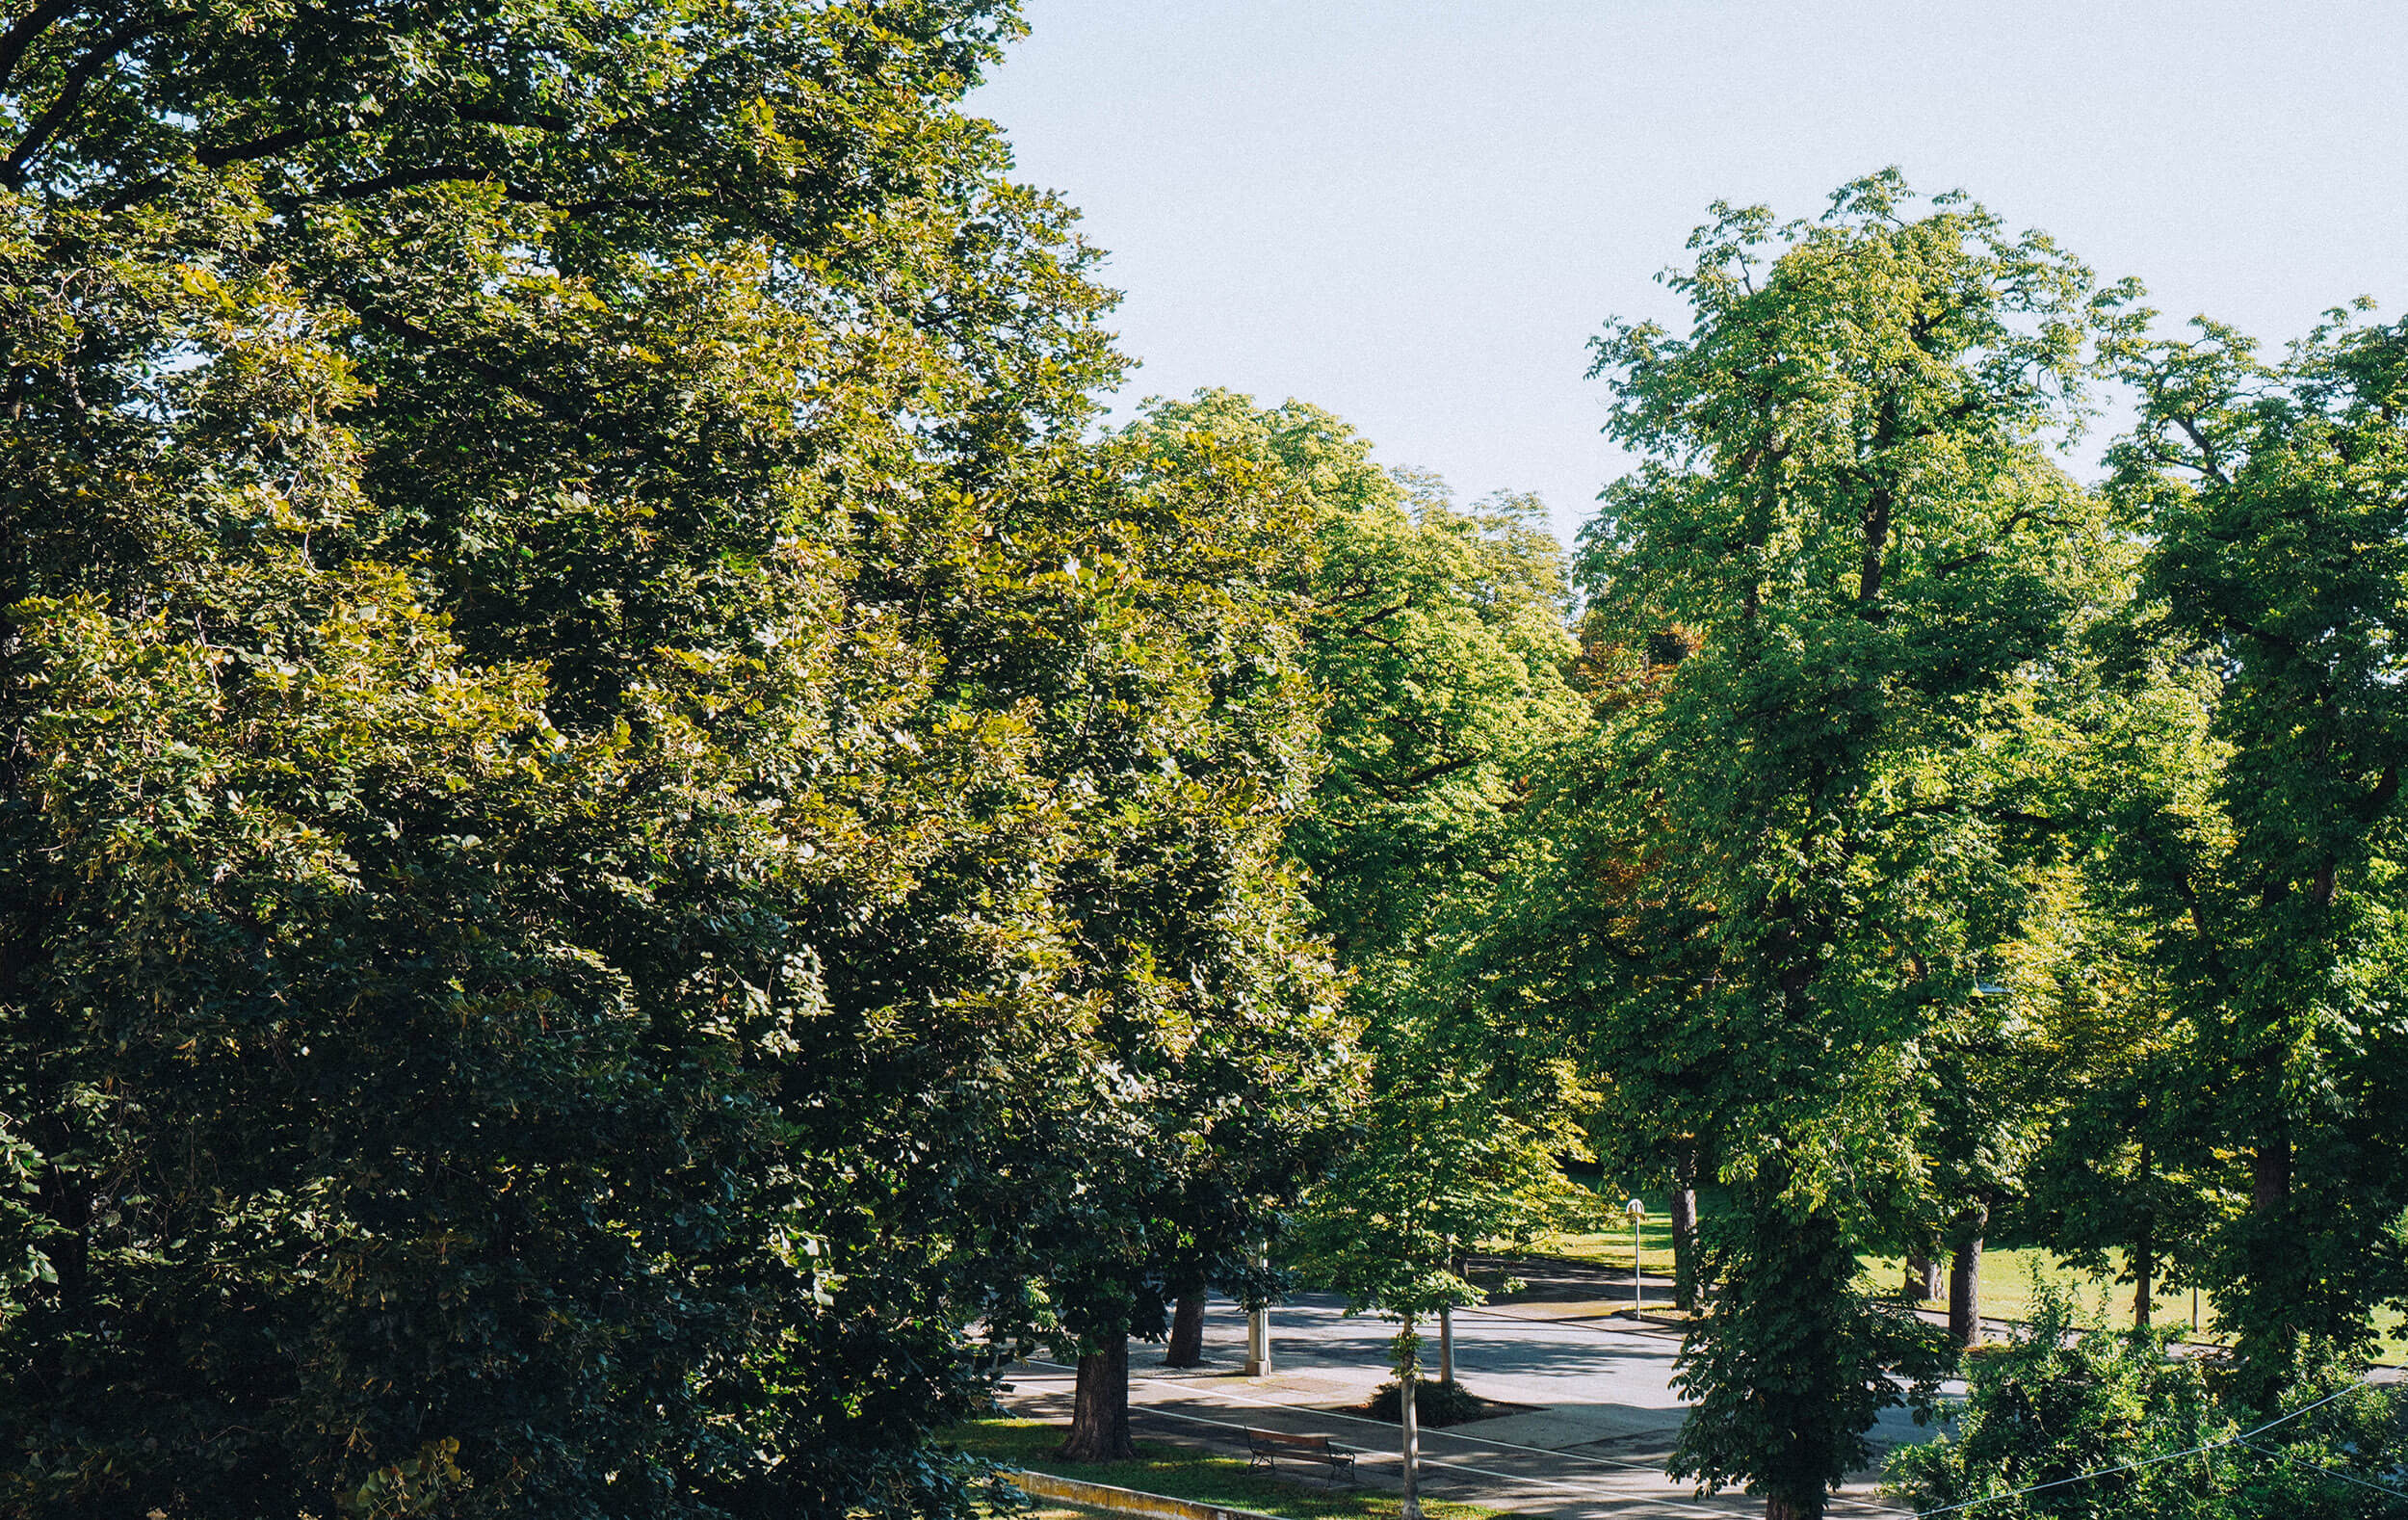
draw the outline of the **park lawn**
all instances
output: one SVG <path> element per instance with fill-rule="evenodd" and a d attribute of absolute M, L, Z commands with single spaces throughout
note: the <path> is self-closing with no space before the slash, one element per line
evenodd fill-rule
<path fill-rule="evenodd" d="M 1397 1496 L 1362 1488 L 1325 1487 L 1309 1480 L 1294 1481 L 1248 1470 L 1243 1455 L 1223 1455 L 1140 1439 L 1136 1461 L 1097 1464 L 1067 1463 L 1050 1454 L 1066 1433 L 1064 1425 L 1000 1417 L 967 1423 L 944 1432 L 942 1438 L 969 1453 L 998 1463 L 1198 1502 L 1252 1509 L 1296 1520 L 1395 1520 L 1400 1507 Z M 1422 1509 L 1432 1520 L 1503 1520 L 1503 1512 L 1481 1507 L 1425 1499 Z"/>
<path fill-rule="evenodd" d="M 2024 1246 L 1985 1250 L 1980 1272 L 1983 1314 L 1996 1319 L 2028 1319 L 2035 1279 L 2072 1294 L 2081 1311 L 2097 1315 L 2110 1324 L 2130 1324 L 2132 1287 L 2075 1271 L 2043 1247 Z M 1632 1264 L 1632 1231 L 1626 1226 L 1600 1232 L 1546 1235 L 1534 1247 L 1543 1254 L 1591 1262 L 1627 1273 Z M 1658 1192 L 1639 1195 L 1648 1210 L 1639 1230 L 1642 1270 L 1651 1276 L 1670 1277 L 1675 1266 L 1667 1197 Z M 1859 1258 L 1875 1291 L 1889 1291 L 1903 1279 L 1902 1258 L 1864 1256 Z M 2160 1294 L 2155 1312 L 2160 1323 L 2189 1321 L 2190 1302 L 2187 1292 Z M 1723 1203 L 1717 1190 L 1700 1189 L 1701 1215 L 1716 1213 Z M 2213 1339 L 2212 1307 L 2202 1299 L 2202 1328 Z M 2110 1259 L 2120 1269 L 2120 1255 Z"/>
<path fill-rule="evenodd" d="M 1985 1250 L 1980 1273 L 1981 1310 L 1985 1317 L 2020 1321 L 2029 1318 L 2032 1299 L 2039 1287 L 2054 1287 L 2069 1296 L 2079 1317 L 2094 1320 L 2113 1329 L 2132 1324 L 2133 1284 L 2115 1282 L 2114 1271 L 2122 1267 L 2121 1253 L 2109 1252 L 2111 1271 L 2105 1276 L 2077 1270 L 2041 1246 L 2021 1246 Z M 2188 1291 L 2160 1291 L 2153 1299 L 2153 1318 L 2159 1325 L 2189 1324 L 2191 1300 Z M 1902 1257 L 1860 1257 L 1871 1283 L 1879 1290 L 1895 1288 L 1904 1276 Z M 2200 1297 L 2201 1340 L 2216 1339 L 2212 1300 Z M 1926 1307 L 1945 1308 L 1945 1300 L 1927 1300 Z"/>
<path fill-rule="evenodd" d="M 1984 1251 L 1980 1272 L 1982 1312 L 1991 1319 L 2028 1320 L 2036 1281 L 2067 1291 L 2082 1313 L 2110 1327 L 2128 1327 L 2132 1322 L 2133 1285 L 2076 1270 L 2041 1246 L 2012 1246 Z M 1626 1226 L 1601 1232 L 1546 1235 L 1533 1247 L 1542 1254 L 1592 1262 L 1627 1272 L 1632 1263 L 1632 1233 Z M 1674 1268 L 1668 1199 L 1660 1192 L 1640 1195 L 1648 1210 L 1639 1231 L 1642 1270 L 1649 1275 L 1670 1276 Z M 2387 1365 L 2408 1365 L 2408 1323 L 2396 1309 L 2378 1310 L 2375 1321 L 2380 1340 L 2373 1360 Z M 2154 1299 L 2153 1317 L 2159 1324 L 2189 1325 L 2193 1304 L 2188 1291 L 2162 1292 Z M 1895 1288 L 1904 1275 L 1902 1258 L 1860 1257 L 1871 1283 L 1878 1292 Z M 2199 1302 L 2199 1341 L 2220 1343 L 2212 1300 L 2203 1295 Z M 1701 1189 L 1700 1212 L 1712 1212 L 1719 1201 Z M 2109 1252 L 2110 1269 L 2121 1271 L 2121 1253 Z"/>
<path fill-rule="evenodd" d="M 1621 1209 L 1623 1194 L 1606 1195 L 1600 1207 L 1614 1219 L 1606 1230 L 1583 1233 L 1551 1232 L 1540 1237 L 1531 1249 L 1539 1254 L 1596 1263 L 1629 1273 L 1633 1258 L 1633 1232 Z M 1642 1270 L 1648 1274 L 1669 1277 L 1675 1269 L 1668 1193 L 1647 1192 L 1638 1195 L 1646 1208 L 1638 1231 Z M 1700 1188 L 1699 1194 L 1700 1215 L 1716 1213 L 1723 1203 L 1719 1189 Z"/>
<path fill-rule="evenodd" d="M 2037 1286 L 2053 1286 L 2070 1296 L 2079 1316 L 2113 1330 L 2132 1327 L 2134 1285 L 2115 1279 L 2125 1264 L 2120 1251 L 2108 1252 L 2109 1271 L 2104 1275 L 2077 1270 L 2041 1246 L 2022 1246 L 1984 1251 L 1981 1273 L 1982 1312 L 1988 1318 L 2027 1321 Z M 2158 1292 L 2153 1300 L 2152 1318 L 2157 1326 L 2180 1326 L 2183 1340 L 2205 1344 L 2224 1344 L 2229 1338 L 2217 1325 L 2212 1298 L 2203 1294 L 2197 1298 L 2198 1330 L 2190 1330 L 2194 1303 L 2189 1290 Z M 2379 1341 L 2372 1359 L 2379 1364 L 2399 1365 L 2408 1358 L 2408 1335 L 2403 1334 L 2402 1317 L 2395 1309 L 2382 1308 L 2374 1316 Z M 1875 1288 L 1893 1288 L 1903 1276 L 1902 1258 L 1863 1257 L 1864 1268 Z M 1933 1299 L 1925 1306 L 1944 1309 L 1945 1302 Z"/>

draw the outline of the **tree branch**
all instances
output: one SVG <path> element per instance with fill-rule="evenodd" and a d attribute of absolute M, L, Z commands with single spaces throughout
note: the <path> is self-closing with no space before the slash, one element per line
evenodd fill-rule
<path fill-rule="evenodd" d="M 1349 773 L 1372 789 L 1392 799 L 1441 776 L 1479 763 L 1487 758 L 1483 752 L 1431 765 L 1396 779 L 1384 779 L 1362 768 L 1350 766 Z"/>
<path fill-rule="evenodd" d="M 22 188 L 26 165 L 44 147 L 79 105 L 85 87 L 93 75 L 134 42 L 153 33 L 177 26 L 190 19 L 189 13 L 170 14 L 122 29 L 105 38 L 71 67 L 50 106 L 35 120 L 0 167 L 0 181 L 12 189 Z"/>
<path fill-rule="evenodd" d="M 1379 638 L 1371 632 L 1371 625 L 1406 609 L 1412 604 L 1408 601 L 1396 604 L 1358 619 L 1355 623 L 1344 630 L 1346 634 Z M 1393 645 L 1391 642 L 1383 639 L 1379 642 Z"/>
<path fill-rule="evenodd" d="M 402 170 L 335 187 L 305 197 L 313 201 L 349 199 L 425 184 L 448 181 L 483 181 L 492 177 L 485 171 L 469 165 L 439 163 L 415 169 Z"/>
<path fill-rule="evenodd" d="M 40 34 L 77 4 L 79 0 L 44 0 L 0 36 L 0 90 L 5 90 L 24 53 Z"/>
<path fill-rule="evenodd" d="M 238 144 L 201 149 L 195 154 L 196 161 L 208 170 L 263 158 L 288 149 L 353 135 L 359 129 L 348 127 L 326 130 L 310 127 L 295 127 Z M 518 116 L 476 107 L 454 108 L 458 118 L 488 124 L 565 132 L 570 124 L 566 118 L 553 115 Z M 341 198 L 426 182 L 425 178 L 403 177 L 418 171 L 400 171 L 327 191 L 327 198 Z M 148 198 L 168 183 L 169 175 L 158 174 L 112 197 L 100 207 L 105 215 Z M 515 202 L 550 201 L 517 185 L 505 185 L 505 194 Z M 432 178 L 456 177 L 484 178 L 484 171 L 452 168 L 433 174 Z M 563 210 L 592 209 L 602 202 L 589 202 Z"/>
<path fill-rule="evenodd" d="M 2193 418 L 2186 414 L 2172 419 L 2190 439 L 2199 452 L 2201 470 L 2218 484 L 2230 487 L 2232 483 L 2218 462 L 2216 452 Z"/>
<path fill-rule="evenodd" d="M 1482 761 L 1487 757 L 1482 751 L 1426 767 L 1392 783 L 1400 789 L 1410 789 Z"/>
<path fill-rule="evenodd" d="M 573 397 L 539 386 L 501 367 L 480 359 L 450 345 L 430 330 L 369 301 L 354 300 L 347 303 L 371 322 L 389 332 L 438 353 L 470 373 L 543 407 L 557 419 L 589 429 L 594 425 L 588 411 L 578 406 Z"/>
<path fill-rule="evenodd" d="M 457 105 L 452 108 L 456 117 L 462 120 L 499 126 L 527 128 L 560 134 L 565 134 L 570 128 L 569 118 L 562 115 L 548 113 L 519 114 L 484 107 Z"/>
<path fill-rule="evenodd" d="M 221 147 L 201 149 L 196 153 L 196 160 L 205 168 L 215 169 L 233 163 L 249 161 L 310 143 L 329 140 L 350 135 L 353 129 L 344 128 L 323 131 L 310 127 L 296 127 L 244 143 Z"/>

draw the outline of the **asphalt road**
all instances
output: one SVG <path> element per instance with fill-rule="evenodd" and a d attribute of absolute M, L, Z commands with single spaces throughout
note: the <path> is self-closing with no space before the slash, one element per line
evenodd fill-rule
<path fill-rule="evenodd" d="M 1760 1516 L 1763 1502 L 1733 1493 L 1704 1496 L 1662 1473 L 1685 1409 L 1670 1384 L 1676 1336 L 1636 1325 L 1610 1301 L 1561 1299 L 1458 1312 L 1455 1322 L 1456 1376 L 1470 1390 L 1491 1400 L 1526 1406 L 1521 1412 L 1423 1433 L 1423 1493 L 1560 1520 Z M 1356 1451 L 1364 1483 L 1394 1489 L 1398 1469 L 1396 1428 L 1352 1413 L 1385 1376 L 1393 1322 L 1343 1316 L 1336 1298 L 1309 1297 L 1272 1310 L 1272 1376 L 1259 1379 L 1241 1376 L 1244 1322 L 1235 1305 L 1216 1300 L 1207 1316 L 1205 1366 L 1181 1372 L 1160 1368 L 1158 1348 L 1132 1348 L 1132 1421 L 1145 1436 L 1243 1452 L 1246 1427 L 1325 1435 Z M 1006 1402 L 1026 1414 L 1067 1420 L 1072 1383 L 1070 1369 L 1036 1362 L 1015 1370 Z M 1881 1501 L 1869 1473 L 1833 1500 L 1833 1516 L 1906 1515 Z M 1923 1435 L 1902 1411 L 1890 1411 L 1872 1434 L 1883 1445 Z M 1435 1376 L 1435 1332 L 1425 1353 Z"/>

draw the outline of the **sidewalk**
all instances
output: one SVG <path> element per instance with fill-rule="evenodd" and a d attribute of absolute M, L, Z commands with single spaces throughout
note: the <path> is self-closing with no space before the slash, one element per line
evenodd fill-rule
<path fill-rule="evenodd" d="M 1734 1493 L 1701 1498 L 1662 1472 L 1686 1410 L 1668 1386 L 1676 1331 L 1591 1321 L 1572 1311 L 1590 1306 L 1567 1299 L 1458 1314 L 1458 1377 L 1482 1397 L 1526 1406 L 1526 1411 L 1422 1433 L 1424 1495 L 1558 1520 L 1733 1519 L 1762 1515 L 1762 1501 Z M 1365 1487 L 1398 1488 L 1397 1428 L 1351 1413 L 1387 1376 L 1383 1348 L 1394 1326 L 1375 1320 L 1344 1318 L 1334 1299 L 1308 1298 L 1273 1311 L 1273 1376 L 1247 1379 L 1236 1371 L 1243 1319 L 1231 1305 L 1216 1302 L 1208 1318 L 1206 1365 L 1183 1372 L 1162 1369 L 1139 1350 L 1131 1367 L 1132 1424 L 1146 1437 L 1242 1455 L 1245 1428 L 1325 1435 L 1355 1450 Z M 1014 1370 L 1006 1404 L 1024 1416 L 1067 1421 L 1075 1379 L 1070 1368 L 1036 1362 Z M 1901 1515 L 1862 1481 L 1832 1501 L 1834 1516 Z"/>
<path fill-rule="evenodd" d="M 1687 1408 L 1670 1384 L 1681 1331 L 1677 1323 L 1632 1316 L 1631 1280 L 1575 1261 L 1483 1258 L 1477 1265 L 1484 1279 L 1509 1269 L 1526 1288 L 1455 1317 L 1458 1380 L 1485 1399 L 1524 1406 L 1520 1412 L 1422 1433 L 1424 1494 L 1554 1520 L 1759 1517 L 1763 1502 L 1735 1493 L 1701 1497 L 1662 1473 Z M 1244 1320 L 1233 1305 L 1216 1300 L 1208 1311 L 1205 1365 L 1192 1370 L 1163 1369 L 1155 1347 L 1132 1347 L 1132 1424 L 1147 1438 L 1243 1455 L 1246 1428 L 1322 1435 L 1355 1450 L 1364 1486 L 1398 1488 L 1398 1429 L 1355 1413 L 1386 1376 L 1391 1322 L 1344 1316 L 1334 1297 L 1309 1296 L 1272 1310 L 1273 1376 L 1247 1379 L 1238 1372 Z M 1072 1402 L 1073 1370 L 1039 1362 L 1015 1369 L 1006 1405 L 1026 1416 L 1067 1422 Z M 1909 1512 L 1881 1501 L 1875 1473 L 1865 1472 L 1830 1502 L 1834 1517 L 1903 1516 Z M 1880 1454 L 1932 1434 L 1898 1408 L 1884 1413 L 1869 1435 Z M 1671 1284 L 1651 1276 L 1642 1284 L 1649 1311 L 1669 1306 Z M 1436 1376 L 1436 1327 L 1425 1324 L 1426 1372 Z M 2015 1325 L 1985 1319 L 1984 1329 L 2003 1337 Z M 2386 1368 L 2373 1380 L 2395 1381 L 2398 1371 Z"/>

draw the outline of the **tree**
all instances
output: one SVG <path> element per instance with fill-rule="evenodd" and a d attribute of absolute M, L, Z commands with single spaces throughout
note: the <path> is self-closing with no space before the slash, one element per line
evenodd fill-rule
<path fill-rule="evenodd" d="M 1564 1176 L 1560 1160 L 1585 1149 L 1576 1117 L 1586 1097 L 1564 1072 L 1554 1103 L 1531 1103 L 1527 1092 L 1498 1090 L 1465 1066 L 1462 1038 L 1391 1020 L 1374 1032 L 1374 1070 L 1361 1132 L 1307 1195 L 1292 1246 L 1298 1271 L 1346 1297 L 1348 1313 L 1374 1312 L 1400 1320 L 1394 1365 L 1400 1398 L 1406 1511 L 1418 1514 L 1415 1396 L 1421 1380 L 1418 1321 L 1486 1296 L 1460 1271 L 1463 1248 L 1475 1241 L 1525 1245 L 1541 1231 L 1594 1222 L 1594 1199 Z"/>
<path fill-rule="evenodd" d="M 2397 1494 L 2390 1481 L 2399 1457 L 2397 1395 L 2329 1378 L 2292 1392 L 2270 1428 L 2262 1415 L 2221 1403 L 2198 1361 L 2169 1358 L 2164 1332 L 2113 1332 L 2080 1321 L 2060 1295 L 2043 1292 L 2028 1323 L 2005 1348 L 1976 1366 L 1951 1433 L 1894 1453 L 1885 1475 L 1887 1492 L 1924 1514 L 1963 1505 L 2020 1520 L 2060 1516 L 2107 1519 L 2240 1520 L 2244 1517 L 2375 1517 L 2396 1513 Z"/>
<path fill-rule="evenodd" d="M 1949 196 L 1916 218 L 1895 172 L 1844 187 L 1821 223 L 1776 228 L 1767 212 L 1722 207 L 1693 240 L 1695 268 L 1671 279 L 1693 306 L 1688 335 L 1621 324 L 1598 340 L 1598 369 L 1618 386 L 1611 434 L 1642 457 L 1584 537 L 1584 579 L 1634 665 L 1669 664 L 1659 699 L 1628 703 L 1601 734 L 1589 794 L 1610 814 L 1591 835 L 1636 842 L 1645 893 L 1694 926 L 1688 935 L 1619 946 L 1622 983 L 1585 1037 L 1601 1075 L 1676 1055 L 1701 1083 L 1734 1212 L 1707 1247 L 1719 1291 L 1683 1350 L 1683 1387 L 1696 1402 L 1674 1470 L 1763 1493 L 1772 1517 L 1819 1515 L 1825 1488 L 1865 1458 L 1861 1424 L 1904 1396 L 1910 1348 L 1853 1288 L 1855 1248 L 1903 1232 L 1922 1165 L 1914 1145 L 1935 1086 L 1923 1039 L 1972 993 L 2018 826 L 1983 753 L 1985 731 L 2013 721 L 2015 694 L 2062 639 L 2102 521 L 2094 504 L 2044 458 L 2045 436 L 2078 422 L 2087 343 L 2125 300 L 2038 233 L 2008 237 L 1991 215 Z"/>
<path fill-rule="evenodd" d="M 2134 903 L 2097 832 L 2117 811 L 2113 792 L 2152 809 L 2170 800 L 2154 793 L 2182 748 L 2145 731 L 2127 709 L 2120 743 L 2083 744 L 2076 751 L 2089 775 L 2064 811 L 2088 832 L 2081 869 L 2060 868 L 2047 886 L 2049 901 L 2006 950 L 2004 980 L 2037 1030 L 2031 1060 L 2046 1085 L 2032 1114 L 2041 1133 L 2027 1208 L 2032 1233 L 2070 1263 L 2092 1274 L 2108 1271 L 2110 1248 L 2123 1253 L 2118 1275 L 2133 1285 L 2133 1324 L 2150 1327 L 2155 1297 L 2171 1284 L 2194 1283 L 2219 1209 L 2214 1179 L 2221 1169 L 2205 1117 L 2215 1084 L 2163 972 L 2171 960 L 2157 941 L 2161 929 Z M 2108 692 L 2094 685 L 2091 695 L 2114 702 Z"/>
<path fill-rule="evenodd" d="M 1207 439 L 1131 433 L 1101 448 L 1087 481 L 1093 521 L 1058 542 L 1080 606 L 1076 667 L 1034 661 L 1060 684 L 1038 694 L 1059 720 L 1043 768 L 1076 802 L 1086 845 L 1056 888 L 1074 927 L 1077 969 L 1071 983 L 1090 1009 L 1103 1081 L 1059 1115 L 1076 1130 L 1031 1144 L 1009 1232 L 994 1231 L 977 1248 L 990 1270 L 1008 1262 L 1042 1301 L 990 1300 L 984 1317 L 992 1334 L 1034 1333 L 1079 1362 L 1078 1399 L 1064 1454 L 1087 1462 L 1128 1456 L 1127 1340 L 1160 1336 L 1168 1301 L 1200 1282 L 1252 1286 L 1261 1275 L 1250 1260 L 1344 1119 L 1357 1077 L 1350 1035 L 1324 955 L 1303 932 L 1299 884 L 1280 856 L 1288 826 L 1312 786 L 1318 704 L 1299 663 L 1292 587 L 1310 534 L 1282 478 Z M 1061 620 L 1049 616 L 1030 632 L 1059 641 Z"/>
<path fill-rule="evenodd" d="M 0 27 L 0 400 L 11 411 L 0 499 L 0 1035 L 11 1187 L 4 1209 L 7 1505 L 50 1513 L 251 1514 L 261 1501 L 335 1513 L 817 1514 L 959 1508 L 962 1471 L 928 1440 L 982 1396 L 959 1324 L 998 1284 L 978 1251 L 1023 1172 L 1074 1170 L 1017 1142 L 1072 1137 L 1122 1073 L 1104 1015 L 1150 1011 L 1095 985 L 1104 945 L 1268 932 L 1272 950 L 1161 957 L 1230 972 L 1214 1007 L 1260 1018 L 1199 1035 L 1197 1064 L 1258 1069 L 1314 977 L 1273 880 L 1233 910 L 1083 939 L 1112 825 L 1064 773 L 1093 683 L 1193 652 L 1174 614 L 1115 623 L 1062 545 L 1110 518 L 1082 485 L 1090 388 L 1115 372 L 1066 210 L 1009 182 L 1002 141 L 955 106 L 1015 24 L 1002 8 L 969 1 L 727 9 L 544 3 L 503 11 L 22 5 Z M 1245 810 L 1224 799 L 1138 796 L 1153 826 Z"/>
<path fill-rule="evenodd" d="M 1321 695 L 1322 775 L 1309 805 L 1299 810 L 1290 843 L 1341 965 L 1370 983 L 1353 997 L 1359 1009 L 1422 954 L 1454 899 L 1482 892 L 1505 817 L 1519 805 L 1534 757 L 1584 723 L 1583 706 L 1564 679 L 1573 647 L 1563 626 L 1566 595 L 1560 551 L 1541 526 L 1543 508 L 1532 498 L 1501 495 L 1464 510 L 1436 477 L 1414 471 L 1384 472 L 1371 461 L 1369 444 L 1331 415 L 1296 401 L 1268 410 L 1229 391 L 1206 390 L 1187 402 L 1153 402 L 1132 432 L 1176 459 L 1196 461 L 1214 447 L 1255 463 L 1296 506 L 1297 529 L 1312 534 L 1311 553 L 1293 562 L 1290 584 L 1304 665 Z"/>
<path fill-rule="evenodd" d="M 2213 1093 L 2205 1144 L 2246 1157 L 2246 1210 L 2215 1229 L 2205 1269 L 2225 1322 L 2238 1327 L 2246 1386 L 2266 1409 L 2304 1367 L 2365 1345 L 2374 1304 L 2402 1291 L 2394 1223 L 2408 1202 L 2397 1135 L 2402 1052 L 2387 992 L 2401 963 L 2394 896 L 2400 862 L 2398 775 L 2408 721 L 2399 691 L 2401 621 L 2408 609 L 2408 437 L 2398 414 L 2408 388 L 2408 328 L 2356 327 L 2338 310 L 2280 365 L 2264 365 L 2239 333 L 2202 320 L 2197 339 L 2126 344 L 2125 370 L 2143 397 L 2139 424 L 2113 451 L 2119 499 L 2151 537 L 2135 636 L 2163 642 L 2159 664 L 2187 676 L 2205 723 L 2156 817 L 2124 829 L 2117 860 L 2172 967 L 2169 982 Z"/>
<path fill-rule="evenodd" d="M 1582 1094 L 1556 1064 L 1522 1069 L 1494 1058 L 1492 1044 L 1424 968 L 1441 958 L 1453 925 L 1488 891 L 1507 815 L 1520 804 L 1534 757 L 1582 722 L 1581 705 L 1562 676 L 1569 653 L 1559 550 L 1538 526 L 1535 501 L 1501 496 L 1463 511 L 1434 476 L 1374 466 L 1367 444 L 1334 417 L 1297 402 L 1268 409 L 1231 392 L 1207 390 L 1185 402 L 1153 402 L 1129 433 L 1190 462 L 1222 452 L 1255 461 L 1303 511 L 1313 552 L 1292 583 L 1304 664 L 1320 694 L 1318 783 L 1287 839 L 1321 929 L 1350 982 L 1348 1004 L 1373 1058 L 1359 1131 L 1303 1201 L 1292 1246 L 1298 1270 L 1348 1294 L 1352 1306 L 1403 1317 L 1400 1376 L 1408 1391 L 1419 1373 L 1414 1320 L 1479 1297 L 1460 1272 L 1461 1251 L 1484 1238 L 1523 1239 L 1544 1222 L 1584 1216 L 1587 1196 L 1564 1180 L 1557 1158 L 1584 1150 L 1574 1114 Z"/>

